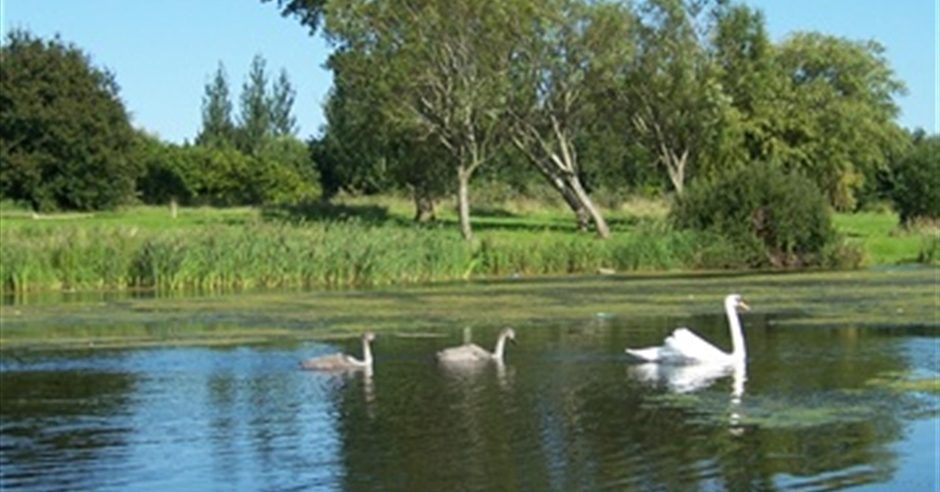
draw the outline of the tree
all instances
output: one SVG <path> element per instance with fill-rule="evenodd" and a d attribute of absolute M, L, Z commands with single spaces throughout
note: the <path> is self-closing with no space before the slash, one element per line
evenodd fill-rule
<path fill-rule="evenodd" d="M 434 201 L 446 194 L 449 174 L 448 156 L 433 139 L 422 138 L 412 129 L 394 124 L 380 108 L 382 101 L 392 97 L 381 83 L 357 84 L 357 78 L 337 77 L 327 102 L 325 114 L 328 124 L 322 138 L 315 143 L 316 155 L 314 159 L 318 165 L 326 197 L 330 197 L 341 189 L 351 192 L 370 193 L 396 188 L 409 189 L 415 201 L 415 219 L 420 222 L 434 219 Z M 356 63 L 356 52 L 336 53 L 331 62 L 336 67 Z"/>
<path fill-rule="evenodd" d="M 745 5 L 728 3 L 718 6 L 714 13 L 714 27 L 709 50 L 716 66 L 718 82 L 730 106 L 726 119 L 729 145 L 725 148 L 721 160 L 726 167 L 740 167 L 751 162 L 773 162 L 773 146 L 768 144 L 767 133 L 775 114 L 772 108 L 782 87 L 782 80 L 775 66 L 775 48 L 767 33 L 763 14 Z M 716 173 L 730 171 L 726 169 L 706 169 L 704 174 L 714 177 Z"/>
<path fill-rule="evenodd" d="M 580 228 L 585 229 L 588 221 L 593 222 L 600 238 L 609 237 L 609 230 L 605 220 L 582 185 L 576 140 L 580 133 L 586 130 L 598 113 L 591 105 L 591 93 L 606 89 L 615 65 L 621 63 L 630 48 L 619 41 L 626 39 L 633 17 L 618 5 L 581 3 L 577 1 L 562 0 L 555 2 L 544 2 L 536 4 L 531 23 L 527 23 L 513 54 L 513 87 L 515 96 L 512 106 L 512 141 L 560 194 L 577 216 Z"/>
<path fill-rule="evenodd" d="M 267 93 L 268 77 L 266 71 L 266 60 L 260 55 L 255 55 L 251 63 L 248 76 L 242 87 L 240 98 L 240 109 L 238 131 L 239 136 L 238 146 L 241 151 L 249 155 L 256 155 L 267 137 L 271 136 L 271 112 L 270 100 Z"/>
<path fill-rule="evenodd" d="M 469 182 L 475 171 L 491 157 L 505 133 L 504 110 L 508 91 L 507 66 L 512 44 L 510 27 L 515 19 L 507 4 L 494 1 L 472 1 L 418 0 L 393 4 L 360 0 L 347 0 L 333 5 L 326 13 L 326 34 L 338 47 L 330 64 L 336 78 L 356 78 L 359 85 L 373 83 L 388 87 L 382 92 L 393 96 L 381 100 L 381 107 L 387 118 L 398 126 L 435 141 L 446 149 L 457 178 L 458 207 L 462 236 L 471 240 Z M 340 64 L 338 55 L 349 52 L 360 53 L 355 63 Z"/>
<path fill-rule="evenodd" d="M 910 150 L 900 159 L 892 165 L 893 187 L 891 194 L 902 224 L 910 225 L 918 219 L 924 218 L 936 220 L 940 218 L 940 135 L 927 136 L 921 132 L 916 132 L 913 137 Z"/>
<path fill-rule="evenodd" d="M 297 127 L 296 118 L 292 115 L 292 110 L 296 95 L 296 92 L 292 86 L 286 70 L 282 68 L 278 77 L 273 84 L 268 103 L 270 114 L 271 134 L 276 137 L 296 135 Z"/>
<path fill-rule="evenodd" d="M 228 79 L 223 65 L 220 61 L 216 72 L 211 82 L 206 85 L 202 105 L 202 128 L 196 139 L 197 144 L 216 147 L 233 145 L 235 129 L 232 117 L 233 106 L 230 97 Z"/>
<path fill-rule="evenodd" d="M 770 109 L 774 112 L 768 133 L 775 160 L 793 168 L 804 170 L 827 195 L 834 206 L 842 211 L 855 209 L 857 190 L 863 185 L 865 176 L 872 176 L 880 169 L 886 169 L 888 157 L 904 145 L 905 135 L 895 122 L 899 110 L 893 98 L 905 91 L 903 83 L 896 79 L 884 56 L 884 48 L 874 41 L 858 42 L 817 33 L 796 33 L 779 45 L 775 61 L 783 77 L 783 85 Z"/>
<path fill-rule="evenodd" d="M 389 186 L 384 157 L 384 150 L 377 144 L 376 131 L 382 127 L 374 123 L 376 110 L 369 100 L 357 95 L 340 80 L 336 79 L 324 108 L 327 124 L 321 137 L 310 141 L 311 152 L 319 174 L 324 199 L 329 200 L 341 191 L 356 193 L 375 193 Z"/>
<path fill-rule="evenodd" d="M 60 209 L 94 210 L 112 208 L 133 200 L 136 180 L 141 172 L 141 165 L 129 158 L 135 134 L 119 95 L 119 88 L 112 73 L 93 66 L 90 58 L 74 45 L 63 42 L 60 38 L 44 41 L 23 30 L 10 31 L 0 50 L 0 161 L 0 193 L 4 198 L 27 202 L 37 211 Z"/>
<path fill-rule="evenodd" d="M 286 17 L 291 16 L 297 17 L 301 24 L 307 26 L 310 30 L 310 34 L 315 34 L 320 26 L 324 16 L 327 0 L 276 0 L 278 6 L 281 10 L 282 15 Z M 275 0 L 261 0 L 262 3 L 270 2 Z"/>
<path fill-rule="evenodd" d="M 640 21 L 636 28 L 637 44 L 636 56 L 630 61 L 621 85 L 614 92 L 633 120 L 626 137 L 642 144 L 658 157 L 657 161 L 666 170 L 670 183 L 677 194 L 681 195 L 686 181 L 693 171 L 696 161 L 717 147 L 728 113 L 727 99 L 718 83 L 716 68 L 707 50 L 706 41 L 711 27 L 706 21 L 707 1 L 663 0 L 650 0 L 641 7 L 639 14 Z"/>

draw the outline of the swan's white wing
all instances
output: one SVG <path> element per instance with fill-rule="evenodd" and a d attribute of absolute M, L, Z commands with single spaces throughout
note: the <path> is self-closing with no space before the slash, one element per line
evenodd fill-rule
<path fill-rule="evenodd" d="M 654 362 L 662 359 L 662 347 L 647 347 L 649 348 L 635 349 L 625 349 L 626 353 L 640 360 L 648 362 Z"/>
<path fill-rule="evenodd" d="M 679 328 L 669 337 L 665 341 L 664 349 L 676 354 L 683 359 L 689 359 L 697 361 L 714 361 L 727 359 L 728 355 L 700 337 L 687 328 Z"/>

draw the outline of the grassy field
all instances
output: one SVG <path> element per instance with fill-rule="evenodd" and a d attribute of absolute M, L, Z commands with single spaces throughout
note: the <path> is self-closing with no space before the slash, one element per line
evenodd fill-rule
<path fill-rule="evenodd" d="M 4 291 L 124 289 L 128 288 L 195 289 L 383 285 L 476 278 L 592 273 L 604 268 L 617 271 L 669 271 L 711 268 L 706 250 L 711 247 L 694 234 L 672 230 L 665 225 L 668 206 L 664 201 L 636 200 L 604 212 L 614 236 L 610 241 L 598 241 L 589 234 L 578 233 L 569 210 L 526 201 L 514 201 L 495 207 L 474 207 L 475 242 L 468 244 L 460 239 L 452 205 L 438 205 L 438 223 L 419 227 L 411 221 L 412 202 L 397 197 L 339 199 L 332 204 L 274 208 L 181 208 L 174 219 L 168 207 L 133 207 L 113 212 L 39 216 L 4 205 L 0 209 L 0 279 Z M 908 231 L 898 227 L 896 215 L 889 213 L 836 214 L 835 223 L 841 233 L 865 252 L 865 264 L 875 266 L 940 261 L 937 229 Z"/>
<path fill-rule="evenodd" d="M 869 257 L 869 265 L 892 265 L 921 262 L 921 253 L 937 247 L 932 244 L 940 240 L 940 228 L 925 228 L 914 230 L 907 230 L 899 226 L 899 221 L 896 213 L 884 213 L 864 212 L 852 214 L 835 214 L 834 221 L 837 229 L 851 240 L 862 244 Z"/>

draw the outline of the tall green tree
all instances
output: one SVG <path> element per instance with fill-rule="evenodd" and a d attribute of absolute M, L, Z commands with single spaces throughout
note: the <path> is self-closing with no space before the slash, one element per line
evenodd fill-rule
<path fill-rule="evenodd" d="M 296 117 L 292 114 L 293 107 L 296 96 L 296 92 L 291 83 L 286 70 L 282 68 L 278 77 L 272 85 L 271 92 L 268 103 L 270 115 L 270 120 L 271 132 L 275 137 L 288 136 L 292 136 L 296 134 L 297 128 Z"/>
<path fill-rule="evenodd" d="M 431 220 L 434 216 L 434 203 L 453 188 L 448 186 L 450 169 L 448 157 L 436 140 L 424 137 L 413 127 L 398 125 L 381 110 L 382 102 L 393 97 L 386 85 L 373 83 L 359 84 L 356 77 L 337 77 L 326 106 L 327 131 L 315 146 L 318 153 L 315 157 L 327 197 L 340 190 L 369 193 L 397 188 L 410 190 L 415 202 L 415 218 L 419 221 Z M 362 62 L 361 53 L 343 52 L 332 56 L 331 64 L 338 73 L 346 73 L 349 65 Z"/>
<path fill-rule="evenodd" d="M 730 118 L 734 126 L 732 138 L 736 140 L 732 148 L 731 160 L 740 162 L 759 161 L 772 161 L 775 150 L 768 134 L 775 118 L 774 106 L 778 95 L 783 89 L 784 82 L 775 64 L 776 49 L 769 37 L 762 12 L 753 9 L 746 5 L 729 3 L 718 8 L 715 13 L 715 27 L 710 49 L 718 70 L 718 78 L 722 91 L 728 98 L 733 114 Z"/>
<path fill-rule="evenodd" d="M 717 22 L 711 50 L 720 70 L 721 89 L 728 97 L 734 113 L 735 160 L 773 162 L 801 171 L 813 179 L 835 207 L 845 210 L 854 209 L 860 188 L 875 186 L 889 174 L 888 165 L 891 156 L 901 153 L 906 138 L 894 121 L 898 112 L 893 97 L 903 93 L 904 86 L 894 75 L 884 56 L 884 48 L 873 42 L 857 42 L 818 33 L 795 33 L 776 46 L 768 39 L 762 13 L 743 5 L 727 4 L 717 10 Z"/>
<path fill-rule="evenodd" d="M 884 47 L 874 41 L 858 42 L 818 33 L 795 33 L 778 47 L 776 62 L 783 75 L 783 86 L 774 101 L 770 138 L 774 140 L 775 158 L 793 168 L 801 169 L 814 179 L 836 208 L 852 211 L 856 204 L 856 194 L 867 176 L 873 176 L 877 170 L 887 168 L 889 156 L 905 144 L 907 138 L 895 121 L 899 110 L 893 98 L 906 90 L 902 82 L 896 78 L 884 55 Z"/>
<path fill-rule="evenodd" d="M 12 30 L 0 49 L 0 193 L 4 198 L 27 202 L 37 211 L 64 209 L 92 210 L 112 208 L 133 200 L 136 180 L 142 171 L 140 165 L 130 156 L 135 136 L 119 94 L 119 87 L 112 73 L 94 66 L 90 58 L 77 47 L 58 38 L 44 41 L 23 30 Z"/>
<path fill-rule="evenodd" d="M 691 0 L 649 0 L 639 7 L 639 22 L 635 30 L 637 47 L 636 56 L 630 60 L 621 86 L 615 91 L 624 111 L 631 115 L 632 123 L 625 131 L 628 139 L 640 143 L 657 157 L 657 162 L 665 170 L 674 191 L 681 195 L 688 177 L 694 172 L 696 164 L 718 146 L 728 115 L 728 101 L 718 82 L 716 67 L 707 48 L 707 40 L 711 33 L 710 2 Z"/>
<path fill-rule="evenodd" d="M 266 60 L 260 54 L 253 57 L 246 80 L 243 84 L 240 96 L 240 107 L 238 127 L 238 146 L 241 151 L 249 155 L 256 155 L 264 143 L 265 139 L 271 136 L 271 113 L 270 100 L 268 96 L 268 76 L 266 70 Z"/>
<path fill-rule="evenodd" d="M 220 147 L 229 146 L 234 144 L 235 127 L 233 121 L 233 105 L 231 100 L 228 79 L 223 65 L 220 61 L 212 80 L 205 87 L 202 105 L 202 127 L 196 139 L 197 144 L 213 147 Z"/>
<path fill-rule="evenodd" d="M 575 213 L 581 228 L 592 222 L 598 235 L 603 238 L 609 237 L 609 229 L 600 211 L 591 199 L 581 181 L 581 170 L 578 156 L 577 137 L 586 130 L 600 113 L 591 105 L 599 99 L 590 97 L 608 88 L 617 65 L 630 55 L 631 46 L 621 41 L 626 40 L 634 18 L 628 10 L 614 4 L 590 4 L 574 0 L 533 2 L 530 18 L 524 23 L 514 50 L 511 70 L 514 99 L 511 105 L 513 143 L 546 178 Z"/>
<path fill-rule="evenodd" d="M 353 88 L 348 87 L 342 80 L 336 78 L 324 108 L 324 113 L 327 123 L 322 136 L 310 142 L 311 152 L 319 174 L 324 199 L 330 199 L 341 191 L 369 194 L 378 192 L 390 186 L 383 149 L 379 143 L 377 131 L 385 126 L 376 123 L 377 112 L 375 106 Z"/>
<path fill-rule="evenodd" d="M 382 101 L 381 108 L 391 122 L 434 140 L 447 150 L 457 181 L 457 200 L 462 236 L 471 240 L 469 183 L 476 170 L 492 157 L 506 131 L 506 120 L 503 116 L 508 90 L 508 62 L 513 43 L 511 26 L 516 19 L 508 4 L 494 1 L 446 0 L 413 0 L 394 4 L 361 0 L 346 0 L 330 4 L 326 12 L 326 34 L 337 45 L 338 52 L 360 52 L 365 63 L 349 64 L 343 67 L 333 64 L 335 78 L 358 78 L 360 84 L 373 83 L 386 85 L 393 96 Z"/>

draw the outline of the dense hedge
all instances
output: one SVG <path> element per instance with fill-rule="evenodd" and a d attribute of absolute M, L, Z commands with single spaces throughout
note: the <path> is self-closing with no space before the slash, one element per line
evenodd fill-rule
<path fill-rule="evenodd" d="M 318 177 L 305 144 L 291 137 L 269 139 L 256 156 L 250 156 L 232 147 L 182 146 L 168 145 L 143 137 L 138 143 L 138 152 L 145 171 L 138 181 L 141 201 L 148 204 L 164 204 L 174 199 L 182 205 L 208 205 L 221 206 L 256 205 L 272 203 L 301 202 L 319 197 Z"/>

